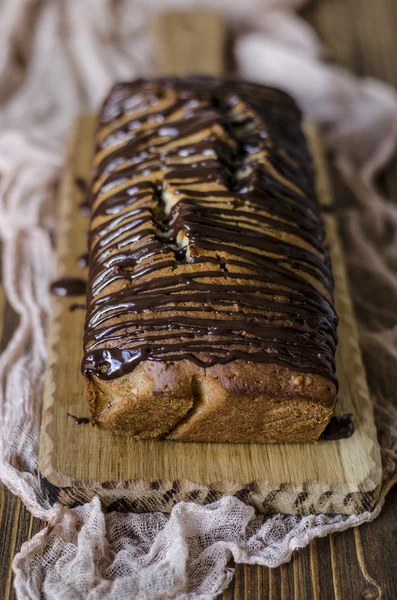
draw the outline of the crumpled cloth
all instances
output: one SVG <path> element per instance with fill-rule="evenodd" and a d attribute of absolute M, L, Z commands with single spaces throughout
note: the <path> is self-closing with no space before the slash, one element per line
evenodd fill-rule
<path fill-rule="evenodd" d="M 47 520 L 50 525 L 24 544 L 14 561 L 15 586 L 18 599 L 91 600 L 126 599 L 148 600 L 170 598 L 202 600 L 213 598 L 227 586 L 233 576 L 228 560 L 274 567 L 290 559 L 293 551 L 308 544 L 315 537 L 358 525 L 378 516 L 388 489 L 396 481 L 397 413 L 393 376 L 397 368 L 397 208 L 383 199 L 374 186 L 374 176 L 393 154 L 397 136 L 397 95 L 390 87 L 371 79 L 360 80 L 340 68 L 324 63 L 324 50 L 314 31 L 294 13 L 306 0 L 217 0 L 178 0 L 3 0 L 0 9 L 0 233 L 3 244 L 4 286 L 8 301 L 19 317 L 19 326 L 0 358 L 0 477 L 36 517 Z M 206 507 L 180 502 L 170 514 L 103 513 L 98 499 L 74 509 L 50 505 L 41 497 L 37 474 L 37 453 L 49 307 L 48 287 L 54 268 L 53 238 L 56 232 L 56 188 L 63 161 L 65 136 L 74 116 L 83 110 L 95 110 L 114 81 L 152 74 L 152 50 L 146 27 L 148 17 L 158 9 L 196 6 L 219 10 L 237 35 L 235 50 L 238 68 L 245 77 L 288 90 L 298 101 L 306 115 L 319 123 L 340 171 L 356 198 L 343 212 L 342 222 L 351 284 L 383 454 L 384 478 L 380 501 L 373 512 L 359 515 L 260 516 L 236 498 L 228 497 Z"/>

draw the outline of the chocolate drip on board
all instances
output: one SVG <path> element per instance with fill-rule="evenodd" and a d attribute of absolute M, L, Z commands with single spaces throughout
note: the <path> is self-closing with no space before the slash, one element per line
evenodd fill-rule
<path fill-rule="evenodd" d="M 69 310 L 70 312 L 74 312 L 77 310 L 86 310 L 86 304 L 84 303 L 74 303 L 70 305 Z"/>
<path fill-rule="evenodd" d="M 77 296 L 86 294 L 87 285 L 86 281 L 80 278 L 74 277 L 65 276 L 56 280 L 51 284 L 50 289 L 53 294 L 57 296 Z"/>
<path fill-rule="evenodd" d="M 88 266 L 89 259 L 89 255 L 88 252 L 86 252 L 84 253 L 78 257 L 77 262 L 78 266 L 79 266 L 82 268 L 84 268 Z"/>
<path fill-rule="evenodd" d="M 74 419 L 76 425 L 87 424 L 91 423 L 90 422 L 90 419 L 85 417 L 76 417 L 76 416 L 69 413 L 66 413 L 68 417 L 70 417 Z"/>
<path fill-rule="evenodd" d="M 324 229 L 314 190 L 314 171 L 300 123 L 300 114 L 294 102 L 283 92 L 238 80 L 196 78 L 145 80 L 115 86 L 104 105 L 98 132 L 93 176 L 89 202 L 91 208 L 90 259 L 83 371 L 107 380 L 129 373 L 143 360 L 165 361 L 189 360 L 202 367 L 240 360 L 281 365 L 294 371 L 321 375 L 337 386 L 334 361 L 337 318 L 332 303 L 332 280 L 329 257 L 324 240 Z"/>
<path fill-rule="evenodd" d="M 88 191 L 88 185 L 86 180 L 79 176 L 75 178 L 75 184 L 82 193 L 87 193 Z"/>
<path fill-rule="evenodd" d="M 84 199 L 80 202 L 79 207 L 80 211 L 82 215 L 87 216 L 90 214 L 90 207 L 89 202 L 87 198 L 88 190 L 89 192 L 89 187 L 87 181 L 79 176 L 75 178 L 74 182 L 79 191 L 84 194 Z"/>
<path fill-rule="evenodd" d="M 88 201 L 87 200 L 83 200 L 79 205 L 79 207 L 80 211 L 83 216 L 89 216 L 90 214 L 90 206 Z"/>
<path fill-rule="evenodd" d="M 342 416 L 332 416 L 328 424 L 323 432 L 320 437 L 320 439 L 325 440 L 337 440 L 344 439 L 348 438 L 352 436 L 354 432 L 354 425 L 351 414 L 347 414 Z"/>

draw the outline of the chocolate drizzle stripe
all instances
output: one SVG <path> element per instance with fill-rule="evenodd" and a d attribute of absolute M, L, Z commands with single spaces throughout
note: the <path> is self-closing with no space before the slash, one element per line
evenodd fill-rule
<path fill-rule="evenodd" d="M 332 303 L 332 279 L 328 252 L 324 245 L 324 228 L 314 190 L 314 172 L 310 156 L 300 125 L 300 114 L 294 102 L 281 91 L 239 81 L 197 78 L 142 80 L 115 86 L 104 105 L 97 135 L 96 157 L 89 203 L 91 208 L 90 259 L 83 372 L 108 380 L 128 373 L 144 360 L 164 361 L 189 360 L 203 367 L 237 360 L 277 364 L 295 371 L 321 375 L 337 385 L 334 362 L 337 319 Z"/>

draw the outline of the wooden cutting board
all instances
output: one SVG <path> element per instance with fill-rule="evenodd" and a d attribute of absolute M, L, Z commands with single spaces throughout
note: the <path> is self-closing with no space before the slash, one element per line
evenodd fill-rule
<path fill-rule="evenodd" d="M 340 384 L 336 414 L 352 413 L 356 432 L 348 439 L 307 444 L 205 444 L 164 441 L 140 441 L 96 429 L 89 424 L 78 425 L 67 413 L 81 417 L 89 416 L 80 368 L 84 310 L 71 311 L 70 306 L 85 299 L 53 297 L 48 359 L 40 441 L 39 468 L 43 491 L 52 502 L 58 501 L 71 506 L 87 501 L 97 494 L 107 509 L 125 509 L 139 511 L 170 511 L 175 503 L 183 500 L 206 504 L 228 494 L 235 495 L 260 511 L 297 514 L 322 512 L 352 514 L 372 509 L 377 499 L 382 476 L 380 452 L 359 346 L 336 221 L 329 208 L 333 202 L 319 137 L 313 125 L 307 124 L 306 128 L 317 168 L 319 200 L 323 206 L 335 282 L 335 303 L 340 317 L 337 371 Z M 96 116 L 85 116 L 76 121 L 71 132 L 64 175 L 59 198 L 58 258 L 57 276 L 84 276 L 84 270 L 76 264 L 78 257 L 86 251 L 87 218 L 78 210 L 84 196 L 77 181 L 88 180 Z M 185 60 L 191 53 L 183 51 L 183 43 L 190 48 L 191 39 L 212 31 L 211 52 L 204 52 L 189 71 L 219 73 L 224 32 L 219 20 L 205 14 L 187 15 L 181 14 L 156 23 L 157 39 L 179 36 L 179 53 L 169 49 L 163 55 L 163 71 L 170 71 L 170 63 L 175 65 L 174 72 L 184 73 L 191 64 Z"/>

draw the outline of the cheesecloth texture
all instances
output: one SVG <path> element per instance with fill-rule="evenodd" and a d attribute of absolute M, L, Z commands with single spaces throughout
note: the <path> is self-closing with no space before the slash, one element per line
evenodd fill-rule
<path fill-rule="evenodd" d="M 213 598 L 227 586 L 234 574 L 228 560 L 275 567 L 289 560 L 293 551 L 307 545 L 312 538 L 348 528 L 376 518 L 388 490 L 396 480 L 397 406 L 394 387 L 397 368 L 397 208 L 380 196 L 373 183 L 377 171 L 386 164 L 394 150 L 397 133 L 397 96 L 391 88 L 373 79 L 358 79 L 344 70 L 323 62 L 324 50 L 313 29 L 295 14 L 305 0 L 200 0 L 144 0 L 3 0 L 0 5 L 0 232 L 3 248 L 4 289 L 9 303 L 20 319 L 17 329 L 0 357 L 0 477 L 35 516 L 48 521 L 48 526 L 23 545 L 14 561 L 15 587 L 19 599 L 87 600 L 176 598 L 193 600 Z M 148 17 L 159 9 L 194 7 L 217 9 L 236 33 L 235 56 L 240 73 L 248 78 L 285 89 L 295 97 L 306 115 L 319 123 L 339 170 L 354 193 L 354 201 L 341 209 L 349 273 L 383 455 L 384 475 L 381 497 L 374 511 L 356 515 L 260 516 L 236 498 L 228 497 L 204 508 L 187 502 L 176 505 L 171 514 L 103 513 L 98 499 L 74 509 L 50 505 L 41 497 L 37 470 L 38 438 L 49 311 L 48 287 L 54 270 L 53 241 L 56 235 L 56 188 L 63 162 L 65 137 L 73 117 L 83 110 L 96 110 L 113 82 L 152 74 L 152 50 L 146 27 Z"/>

